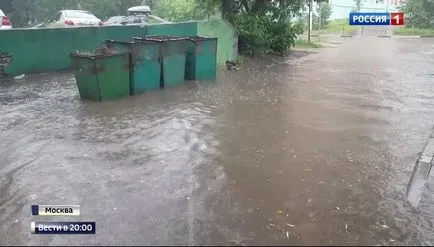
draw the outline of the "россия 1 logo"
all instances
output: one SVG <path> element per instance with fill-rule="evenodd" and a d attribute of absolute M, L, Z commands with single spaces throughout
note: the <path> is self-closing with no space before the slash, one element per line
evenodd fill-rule
<path fill-rule="evenodd" d="M 352 25 L 374 25 L 379 26 L 377 25 L 384 26 L 392 25 L 395 26 L 400 26 L 404 25 L 405 20 L 404 19 L 404 13 L 402 12 L 393 12 L 391 13 L 350 13 L 349 20 L 349 24 Z"/>

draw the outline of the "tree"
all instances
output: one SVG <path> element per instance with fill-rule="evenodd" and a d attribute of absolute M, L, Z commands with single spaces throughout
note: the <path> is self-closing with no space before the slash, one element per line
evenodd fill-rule
<path fill-rule="evenodd" d="M 216 14 L 217 10 L 215 3 L 211 2 L 202 2 L 190 0 L 159 0 L 154 3 L 154 6 L 152 10 L 154 14 L 162 18 L 172 21 L 180 21 L 201 20 L 205 19 L 210 18 Z"/>
<path fill-rule="evenodd" d="M 356 12 L 360 12 L 360 11 L 362 7 L 362 0 L 354 0 L 355 6 L 355 10 Z"/>
<path fill-rule="evenodd" d="M 12 10 L 9 14 L 9 16 L 16 27 L 21 27 L 26 26 L 30 21 L 31 23 L 34 19 L 34 15 L 33 15 L 35 8 L 35 6 L 32 0 L 12 0 L 11 3 Z"/>
<path fill-rule="evenodd" d="M 407 14 L 411 14 L 411 18 L 406 19 L 406 25 L 409 26 L 419 28 L 434 28 L 434 2 L 429 0 L 408 0 L 402 8 L 403 12 Z"/>
<path fill-rule="evenodd" d="M 201 5 L 205 3 L 214 4 L 221 10 L 223 18 L 227 20 L 234 25 L 238 32 L 239 44 L 239 52 L 251 55 L 264 52 L 271 50 L 277 52 L 282 53 L 294 45 L 297 35 L 302 33 L 302 26 L 292 23 L 292 18 L 300 15 L 301 10 L 305 8 L 306 4 L 306 0 L 218 0 L 195 0 Z"/>
<path fill-rule="evenodd" d="M 319 16 L 316 17 L 316 22 L 314 19 L 314 25 L 317 24 L 317 26 L 325 27 L 328 23 L 328 21 L 332 13 L 332 5 L 326 2 L 322 2 L 318 4 L 317 8 L 317 12 Z M 319 24 L 318 22 L 319 20 Z"/>

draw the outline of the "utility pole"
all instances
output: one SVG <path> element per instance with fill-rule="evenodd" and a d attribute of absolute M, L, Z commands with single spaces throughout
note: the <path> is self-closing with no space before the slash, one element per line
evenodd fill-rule
<path fill-rule="evenodd" d="M 311 39 L 312 23 L 312 12 L 313 4 L 313 0 L 309 0 L 309 12 L 308 17 L 309 15 L 308 28 L 308 41 L 309 43 Z"/>
<path fill-rule="evenodd" d="M 318 29 L 320 33 L 321 30 L 322 22 L 321 15 L 322 9 L 322 5 L 320 2 L 319 6 L 318 17 Z"/>

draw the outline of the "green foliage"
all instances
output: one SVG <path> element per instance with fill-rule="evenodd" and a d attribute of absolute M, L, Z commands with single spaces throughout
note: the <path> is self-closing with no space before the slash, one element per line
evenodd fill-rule
<path fill-rule="evenodd" d="M 201 4 L 210 4 L 221 9 L 223 17 L 234 25 L 238 32 L 239 50 L 241 54 L 254 55 L 272 50 L 276 52 L 282 53 L 289 49 L 295 42 L 296 36 L 302 33 L 302 26 L 297 24 L 295 26 L 290 20 L 294 17 L 299 16 L 300 12 L 306 6 L 306 0 L 276 0 L 272 1 L 268 0 L 194 0 Z"/>
<path fill-rule="evenodd" d="M 243 54 L 249 55 L 253 55 L 264 52 L 269 49 L 270 45 L 269 32 L 266 18 L 254 15 L 243 14 L 236 17 L 235 20 L 235 25 L 238 31 L 239 51 Z"/>
<path fill-rule="evenodd" d="M 319 30 L 319 29 L 323 30 L 327 27 L 329 23 L 329 19 L 332 13 L 332 5 L 325 1 L 323 1 L 316 4 L 316 14 L 314 11 L 312 14 L 312 30 Z M 297 23 L 298 23 L 303 26 L 303 30 L 308 30 L 309 20 L 309 15 L 307 12 L 303 12 L 303 13 L 299 19 L 298 17 Z"/>
<path fill-rule="evenodd" d="M 201 20 L 208 19 L 215 16 L 217 12 L 216 6 L 211 4 L 205 5 L 199 5 L 199 3 L 192 0 L 159 0 L 154 3 L 153 13 L 161 18 L 176 22 L 184 21 L 197 20 Z"/>
<path fill-rule="evenodd" d="M 319 13 L 319 16 L 316 17 L 316 21 L 314 18 L 314 20 L 317 24 L 319 20 L 320 21 L 321 27 L 326 27 L 328 23 L 328 21 L 332 13 L 332 5 L 326 2 L 321 2 L 323 3 L 318 4 L 317 9 L 317 13 Z"/>
<path fill-rule="evenodd" d="M 393 34 L 398 36 L 400 35 L 407 36 L 407 35 L 411 36 L 415 35 L 420 36 L 434 36 L 434 29 L 430 29 L 414 28 L 408 28 L 404 27 L 402 28 L 398 28 L 393 30 Z"/>
<path fill-rule="evenodd" d="M 333 34 L 340 33 L 351 33 L 361 28 L 358 26 L 353 26 L 349 25 L 349 20 L 347 19 L 339 19 L 335 20 L 330 20 L 326 27 L 326 32 L 329 33 L 335 33 Z"/>
<path fill-rule="evenodd" d="M 412 16 L 406 19 L 406 26 L 416 28 L 434 28 L 434 2 L 427 0 L 408 0 L 402 8 L 403 12 Z"/>
<path fill-rule="evenodd" d="M 271 50 L 275 52 L 282 53 L 286 51 L 292 46 L 294 46 L 297 35 L 301 34 L 303 30 L 300 25 L 293 25 L 289 20 L 283 21 L 277 21 L 266 16 L 254 15 L 250 15 L 247 13 L 236 16 L 234 23 L 238 31 L 239 49 L 240 53 L 251 56 L 266 52 Z"/>
<path fill-rule="evenodd" d="M 292 25 L 290 21 L 283 21 L 281 22 L 269 22 L 270 49 L 275 52 L 282 53 L 286 52 L 290 47 L 295 45 L 295 41 L 298 35 L 303 33 L 303 29 L 301 25 Z"/>
<path fill-rule="evenodd" d="M 322 46 L 323 45 L 314 42 L 310 42 L 306 40 L 301 39 L 297 39 L 295 42 L 295 47 L 300 48 L 321 48 Z"/>

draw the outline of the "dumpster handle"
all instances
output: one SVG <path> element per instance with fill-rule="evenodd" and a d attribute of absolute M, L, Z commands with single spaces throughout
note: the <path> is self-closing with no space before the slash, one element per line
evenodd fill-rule
<path fill-rule="evenodd" d="M 163 67 L 164 62 L 163 53 L 163 45 L 160 45 L 159 48 L 159 53 L 160 69 L 160 87 L 163 87 L 164 89 L 164 74 L 163 70 L 164 66 Z"/>

